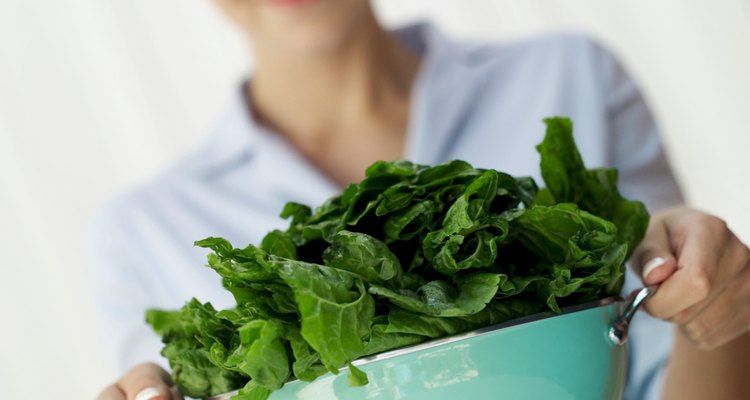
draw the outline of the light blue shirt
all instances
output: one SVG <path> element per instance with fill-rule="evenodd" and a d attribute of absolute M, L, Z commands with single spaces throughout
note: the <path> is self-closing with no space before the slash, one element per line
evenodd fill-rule
<path fill-rule="evenodd" d="M 452 159 L 465 159 L 477 167 L 498 169 L 515 175 L 531 175 L 541 183 L 535 146 L 544 134 L 543 117 L 558 115 L 570 116 L 574 122 L 575 135 L 585 162 L 590 166 L 614 166 L 620 171 L 620 188 L 624 195 L 644 201 L 651 211 L 683 202 L 663 153 L 655 123 L 637 88 L 612 55 L 589 39 L 578 35 L 550 36 L 504 44 L 467 43 L 450 40 L 428 25 L 415 25 L 395 32 L 406 44 L 424 57 L 413 90 L 404 158 L 420 163 L 433 164 Z M 234 306 L 233 298 L 221 286 L 219 276 L 205 266 L 206 251 L 192 246 L 194 240 L 210 236 L 223 236 L 237 246 L 259 242 L 267 231 L 288 225 L 277 216 L 287 200 L 316 206 L 341 189 L 302 157 L 287 142 L 251 119 L 245 98 L 240 94 L 210 138 L 195 152 L 153 180 L 120 197 L 103 209 L 90 225 L 89 249 L 96 299 L 108 344 L 119 372 L 141 361 L 160 361 L 160 340 L 144 322 L 144 311 L 151 307 L 175 309 L 194 296 L 222 308 Z M 671 345 L 671 326 L 643 314 L 632 324 L 630 373 L 626 399 L 657 399 L 661 387 L 662 369 Z M 630 274 L 625 291 L 640 286 L 640 279 Z"/>

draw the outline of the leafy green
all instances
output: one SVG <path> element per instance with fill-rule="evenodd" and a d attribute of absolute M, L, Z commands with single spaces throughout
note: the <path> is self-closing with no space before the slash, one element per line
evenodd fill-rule
<path fill-rule="evenodd" d="M 643 236 L 649 218 L 643 203 L 624 199 L 617 189 L 617 171 L 608 168 L 586 169 L 573 140 L 571 121 L 565 118 L 549 118 L 545 139 L 538 147 L 545 187 L 540 189 L 531 177 L 516 177 L 490 169 L 478 169 L 459 159 L 432 167 L 404 161 L 377 162 L 367 169 L 365 178 L 314 209 L 298 203 L 287 203 L 280 216 L 289 219 L 289 229 L 269 232 L 257 247 L 234 248 L 226 239 L 209 237 L 194 244 L 211 250 L 207 265 L 222 277 L 222 284 L 236 299 L 236 307 L 219 311 L 194 299 L 178 311 L 148 310 L 147 321 L 166 343 L 162 353 L 170 361 L 176 385 L 188 396 L 203 397 L 241 388 L 235 399 L 262 400 L 291 380 L 311 381 L 328 372 L 336 374 L 347 366 L 349 385 L 367 385 L 367 375 L 352 363 L 362 357 L 535 314 L 616 294 L 622 286 L 625 260 Z"/>
<path fill-rule="evenodd" d="M 500 278 L 497 274 L 487 273 L 473 273 L 455 278 L 456 286 L 445 280 L 433 280 L 420 287 L 415 291 L 407 290 L 392 290 L 376 285 L 371 285 L 369 291 L 373 294 L 388 298 L 390 302 L 402 309 L 432 316 L 449 317 L 472 315 L 482 310 L 489 301 L 493 298 L 497 291 Z"/>
<path fill-rule="evenodd" d="M 574 141 L 571 120 L 566 118 L 546 118 L 547 132 L 544 141 L 536 147 L 542 156 L 541 167 L 542 175 L 552 200 L 556 203 L 568 202 L 577 204 L 580 208 L 614 223 L 618 230 L 618 240 L 628 245 L 628 255 L 632 252 L 645 234 L 649 219 L 648 213 L 643 203 L 625 199 L 621 196 L 617 187 L 617 170 L 609 168 L 586 169 Z"/>
<path fill-rule="evenodd" d="M 208 304 L 204 305 L 193 299 L 185 305 L 181 311 L 171 311 L 149 310 L 146 316 L 146 321 L 162 336 L 166 345 L 161 353 L 170 361 L 173 377 L 183 394 L 193 397 L 198 397 L 222 393 L 236 389 L 246 380 L 240 373 L 224 368 L 211 360 L 210 349 L 214 344 L 220 346 L 225 339 L 221 333 L 232 333 L 228 330 L 222 331 L 222 321 L 218 318 L 214 309 Z"/>
<path fill-rule="evenodd" d="M 364 284 L 359 278 L 345 271 L 318 265 L 280 259 L 281 267 L 279 271 L 282 278 L 293 288 L 301 319 L 301 336 L 320 354 L 322 363 L 333 373 L 337 373 L 340 367 L 361 355 L 365 345 L 365 340 L 369 334 L 370 322 L 375 313 L 374 300 L 367 292 Z"/>
<path fill-rule="evenodd" d="M 260 319 L 255 319 L 238 328 L 240 343 L 233 353 L 228 357 L 225 366 L 229 368 L 235 368 L 244 373 L 259 385 L 271 390 L 279 389 L 290 375 L 287 352 L 281 336 L 282 326 L 278 323 Z"/>
<path fill-rule="evenodd" d="M 347 364 L 349 368 L 348 382 L 349 386 L 355 387 L 358 386 L 363 386 L 368 383 L 368 379 L 366 374 L 351 363 L 351 362 Z"/>
<path fill-rule="evenodd" d="M 323 252 L 323 259 L 326 266 L 355 273 L 368 282 L 381 282 L 400 277 L 402 272 L 399 261 L 384 243 L 366 234 L 346 231 L 342 231 L 333 236 L 330 246 Z"/>
<path fill-rule="evenodd" d="M 252 380 L 247 382 L 245 386 L 239 390 L 238 394 L 231 399 L 235 400 L 266 400 L 270 395 L 273 391 L 259 385 L 256 381 Z"/>

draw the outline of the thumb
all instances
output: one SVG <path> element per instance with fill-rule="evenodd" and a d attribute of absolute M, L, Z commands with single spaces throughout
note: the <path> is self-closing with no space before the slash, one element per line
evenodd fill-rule
<path fill-rule="evenodd" d="M 126 395 L 127 400 L 165 400 L 176 399 L 171 388 L 171 380 L 169 374 L 156 364 L 149 363 L 145 363 L 132 368 L 120 381 L 118 385 Z"/>
<path fill-rule="evenodd" d="M 632 258 L 634 267 L 641 276 L 645 286 L 648 286 L 661 283 L 673 274 L 677 269 L 677 263 L 673 253 L 669 235 L 665 225 L 659 222 L 654 222 L 649 227 L 641 243 L 635 250 Z"/>

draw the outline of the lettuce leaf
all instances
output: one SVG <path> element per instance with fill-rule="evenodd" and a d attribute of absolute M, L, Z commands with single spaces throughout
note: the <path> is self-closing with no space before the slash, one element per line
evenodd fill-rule
<path fill-rule="evenodd" d="M 563 203 L 567 202 L 576 204 L 580 208 L 611 222 L 617 227 L 619 241 L 628 244 L 628 257 L 644 236 L 649 222 L 649 215 L 644 204 L 638 201 L 627 200 L 621 196 L 617 187 L 617 169 L 609 168 L 586 169 L 573 138 L 572 120 L 565 118 L 546 118 L 545 122 L 547 126 L 547 131 L 543 142 L 536 147 L 541 155 L 541 170 L 548 192 L 548 199 L 543 202 Z"/>

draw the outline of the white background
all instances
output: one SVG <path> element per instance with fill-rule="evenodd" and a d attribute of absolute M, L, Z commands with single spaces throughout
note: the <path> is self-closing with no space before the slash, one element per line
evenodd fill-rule
<path fill-rule="evenodd" d="M 90 399 L 113 375 L 105 358 L 95 325 L 83 252 L 83 235 L 88 218 L 105 200 L 156 173 L 197 144 L 220 115 L 249 62 L 240 35 L 219 16 L 209 0 L 0 0 L 0 300 L 0 399 Z M 515 1 L 381 0 L 375 2 L 386 24 L 397 25 L 413 19 L 430 18 L 451 34 L 505 40 L 550 31 L 569 30 L 588 31 L 618 54 L 639 82 L 662 127 L 672 161 L 691 204 L 723 216 L 745 241 L 750 240 L 750 122 L 750 3 L 746 0 L 621 0 L 519 0 Z"/>

